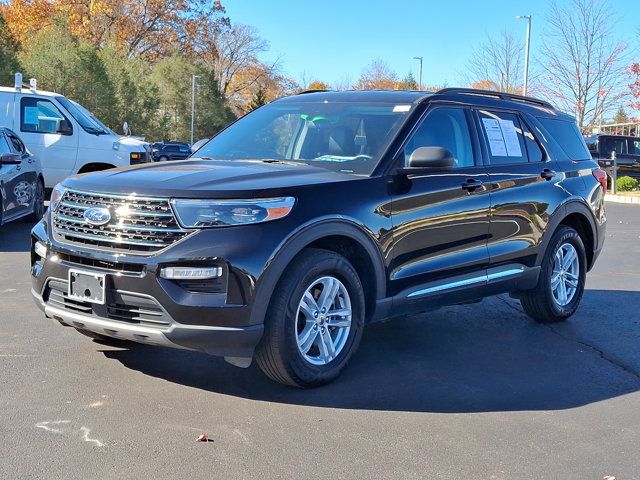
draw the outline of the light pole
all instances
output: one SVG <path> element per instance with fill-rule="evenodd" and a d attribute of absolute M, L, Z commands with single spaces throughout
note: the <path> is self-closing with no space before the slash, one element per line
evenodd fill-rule
<path fill-rule="evenodd" d="M 422 84 L 423 64 L 423 57 L 421 56 L 416 56 L 412 59 L 419 60 L 420 64 L 419 79 L 419 89 L 422 90 Z"/>
<path fill-rule="evenodd" d="M 191 127 L 190 142 L 192 146 L 194 142 L 194 133 L 195 111 L 195 96 L 196 82 L 196 78 L 198 78 L 201 76 L 193 74 L 192 77 L 192 91 L 191 114 Z"/>
<path fill-rule="evenodd" d="M 528 76 L 529 62 L 530 39 L 531 23 L 531 15 L 524 15 L 520 16 L 517 16 L 516 19 L 526 19 L 527 21 L 526 39 L 525 56 L 525 69 L 524 76 L 523 95 L 527 95 Z"/>

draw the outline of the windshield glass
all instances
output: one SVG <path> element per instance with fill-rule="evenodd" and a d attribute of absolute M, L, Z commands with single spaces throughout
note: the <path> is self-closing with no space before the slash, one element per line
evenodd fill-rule
<path fill-rule="evenodd" d="M 266 105 L 249 114 L 220 133 L 198 151 L 198 157 L 233 160 L 240 159 L 275 160 L 302 162 L 340 172 L 367 175 L 374 170 L 387 144 L 393 137 L 413 106 L 382 103 L 340 102 L 284 102 Z"/>
<path fill-rule="evenodd" d="M 107 134 L 111 132 L 108 129 L 95 119 L 92 116 L 85 108 L 78 108 L 79 105 L 64 97 L 60 96 L 55 98 L 80 125 L 87 132 L 95 134 Z"/>

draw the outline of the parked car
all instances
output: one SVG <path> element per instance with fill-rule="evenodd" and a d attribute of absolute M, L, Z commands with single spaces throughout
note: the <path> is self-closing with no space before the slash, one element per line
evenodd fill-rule
<path fill-rule="evenodd" d="M 178 142 L 160 142 L 152 144 L 152 153 L 154 161 L 183 160 L 187 158 L 191 155 L 190 145 L 188 143 Z"/>
<path fill-rule="evenodd" d="M 281 98 L 250 113 L 215 136 L 190 161 L 148 165 L 69 178 L 54 189 L 49 215 L 32 230 L 32 278 L 34 299 L 47 316 L 105 342 L 111 338 L 208 352 L 239 366 L 248 366 L 254 356 L 261 369 L 276 382 L 299 387 L 317 386 L 337 378 L 357 349 L 366 324 L 392 316 L 414 313 L 445 305 L 474 302 L 488 295 L 508 293 L 520 300 L 525 312 L 538 322 L 561 322 L 577 311 L 587 276 L 602 248 L 605 238 L 604 173 L 592 159 L 573 118 L 541 100 L 503 93 L 447 88 L 436 93 L 393 91 L 322 92 Z"/>
<path fill-rule="evenodd" d="M 123 166 L 133 165 L 150 161 L 150 151 L 147 143 L 130 137 L 120 137 L 105 126 L 87 110 L 77 103 L 59 94 L 37 90 L 35 82 L 30 89 L 22 88 L 22 77 L 18 76 L 14 88 L 0 87 L 0 124 L 8 127 L 19 133 L 24 144 L 42 161 L 43 173 L 46 188 L 50 188 L 70 175 Z"/>
<path fill-rule="evenodd" d="M 37 157 L 30 152 L 18 136 L 12 130 L 0 126 L 0 226 L 10 221 L 25 217 L 30 221 L 36 222 L 42 218 L 45 209 L 44 202 L 45 193 L 41 165 Z"/>
<path fill-rule="evenodd" d="M 618 168 L 618 177 L 625 176 L 640 178 L 640 137 L 613 135 L 598 134 L 589 136 L 586 140 L 587 145 L 592 156 L 603 168 L 612 165 L 612 153 L 615 152 L 616 160 Z"/>

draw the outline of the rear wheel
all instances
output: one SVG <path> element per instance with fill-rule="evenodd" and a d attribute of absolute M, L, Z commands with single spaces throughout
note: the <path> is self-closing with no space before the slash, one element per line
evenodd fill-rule
<path fill-rule="evenodd" d="M 34 203 L 33 211 L 29 216 L 24 217 L 26 221 L 31 222 L 37 222 L 41 220 L 44 214 L 45 210 L 45 189 L 43 181 L 40 178 L 37 182 Z"/>
<path fill-rule="evenodd" d="M 521 303 L 526 313 L 535 320 L 541 323 L 551 323 L 563 321 L 575 313 L 581 300 L 584 290 L 587 264 L 584 245 L 579 235 L 573 228 L 566 226 L 561 226 L 555 233 L 550 242 L 542 263 L 538 285 L 532 290 L 525 293 L 521 298 Z"/>
<path fill-rule="evenodd" d="M 164 162 L 168 161 L 168 157 L 163 155 L 162 157 L 161 155 L 158 159 L 159 162 Z"/>
<path fill-rule="evenodd" d="M 317 249 L 308 249 L 300 254 L 288 268 L 273 295 L 265 321 L 265 333 L 257 350 L 256 359 L 261 370 L 274 381 L 297 387 L 313 387 L 330 382 L 340 374 L 359 345 L 364 325 L 364 296 L 360 280 L 353 266 L 343 257 L 333 252 Z"/>

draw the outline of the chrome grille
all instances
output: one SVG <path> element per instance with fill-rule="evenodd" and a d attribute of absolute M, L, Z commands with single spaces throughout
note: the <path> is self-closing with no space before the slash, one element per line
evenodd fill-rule
<path fill-rule="evenodd" d="M 180 227 L 171 209 L 168 199 L 145 197 L 111 195 L 67 190 L 53 215 L 53 232 L 56 240 L 66 243 L 79 244 L 90 247 L 98 248 L 105 247 L 116 250 L 136 253 L 149 254 L 167 247 L 190 233 Z M 84 212 L 91 207 L 106 207 L 110 212 L 111 220 L 104 225 L 92 225 L 85 221 Z"/>

